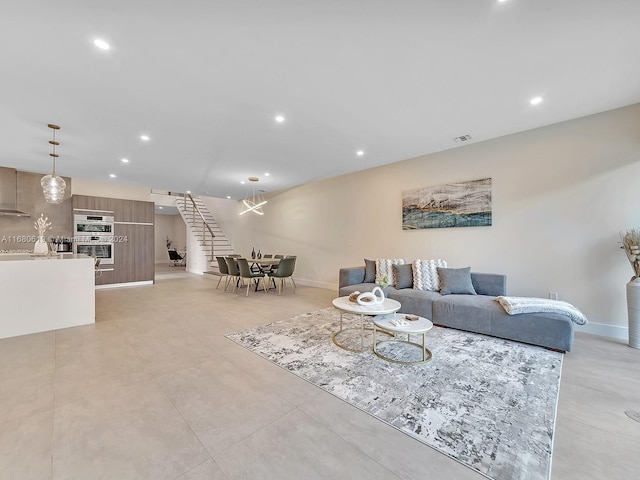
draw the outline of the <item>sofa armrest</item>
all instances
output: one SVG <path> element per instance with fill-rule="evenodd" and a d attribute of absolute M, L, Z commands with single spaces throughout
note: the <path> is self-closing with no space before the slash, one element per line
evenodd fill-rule
<path fill-rule="evenodd" d="M 365 266 L 359 266 L 357 267 L 351 267 L 341 268 L 339 271 L 339 288 L 351 285 L 363 283 L 365 276 Z"/>
<path fill-rule="evenodd" d="M 480 273 L 476 273 L 472 272 L 471 275 L 472 283 L 477 294 L 481 295 L 496 296 L 502 296 L 506 295 L 506 275 L 502 274 Z"/>

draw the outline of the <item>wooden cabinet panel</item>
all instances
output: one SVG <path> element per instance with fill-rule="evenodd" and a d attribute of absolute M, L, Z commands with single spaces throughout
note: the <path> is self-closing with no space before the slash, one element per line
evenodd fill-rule
<path fill-rule="evenodd" d="M 154 202 L 114 199 L 115 205 L 115 222 L 154 223 Z"/>
<path fill-rule="evenodd" d="M 72 198 L 73 208 L 76 209 L 92 210 L 97 211 L 114 212 L 114 199 L 101 197 L 97 197 L 81 195 L 74 195 Z"/>
<path fill-rule="evenodd" d="M 154 280 L 155 267 L 154 234 L 154 225 L 145 225 L 115 224 L 115 230 L 116 240 L 118 240 L 114 245 L 114 283 L 122 283 Z"/>
<path fill-rule="evenodd" d="M 101 271 L 99 276 L 96 272 L 95 285 L 100 285 L 111 284 L 115 282 L 113 280 L 114 276 L 114 271 L 112 270 L 110 271 Z"/>

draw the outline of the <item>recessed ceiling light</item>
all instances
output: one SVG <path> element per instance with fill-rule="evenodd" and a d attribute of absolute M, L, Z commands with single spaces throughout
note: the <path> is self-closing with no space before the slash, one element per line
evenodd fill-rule
<path fill-rule="evenodd" d="M 145 134 L 141 135 L 140 134 L 140 139 L 143 141 L 149 141 L 150 139 L 151 138 L 147 135 L 143 135 Z"/>
<path fill-rule="evenodd" d="M 110 49 L 110 45 L 105 40 L 101 39 L 95 39 L 93 43 L 98 48 L 105 51 Z"/>
<path fill-rule="evenodd" d="M 159 209 L 163 209 L 163 207 L 161 206 L 158 207 Z"/>
<path fill-rule="evenodd" d="M 189 190 L 186 191 L 187 194 L 191 194 L 191 191 Z"/>
<path fill-rule="evenodd" d="M 227 199 L 231 199 L 231 196 L 226 196 Z"/>
<path fill-rule="evenodd" d="M 277 123 L 283 123 L 285 121 L 285 117 L 283 115 L 279 114 L 280 115 L 276 115 L 274 118 Z"/>
<path fill-rule="evenodd" d="M 122 158 L 121 161 L 123 163 L 129 163 L 129 160 L 126 158 Z"/>
<path fill-rule="evenodd" d="M 357 156 L 364 156 L 365 152 L 362 150 L 358 150 L 356 153 Z"/>
<path fill-rule="evenodd" d="M 535 97 L 530 100 L 530 104 L 532 105 L 536 105 L 540 104 L 543 100 L 543 98 L 539 96 Z"/>
<path fill-rule="evenodd" d="M 110 176 L 109 174 L 110 178 L 116 178 L 116 174 L 110 174 Z"/>
<path fill-rule="evenodd" d="M 270 173 L 266 172 L 263 174 L 268 177 L 269 175 L 270 177 Z"/>
<path fill-rule="evenodd" d="M 240 184 L 245 184 L 245 181 L 241 181 Z"/>

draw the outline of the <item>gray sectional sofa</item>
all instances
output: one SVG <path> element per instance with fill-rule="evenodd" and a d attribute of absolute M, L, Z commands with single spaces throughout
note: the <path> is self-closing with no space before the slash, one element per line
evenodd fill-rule
<path fill-rule="evenodd" d="M 477 295 L 452 294 L 444 295 L 438 292 L 403 288 L 385 287 L 384 292 L 387 297 L 399 301 L 403 313 L 418 315 L 430 319 L 435 325 L 444 326 L 536 345 L 564 352 L 570 351 L 574 340 L 574 324 L 567 316 L 553 313 L 530 313 L 514 315 L 508 315 L 500 304 L 495 300 L 496 296 L 506 295 L 506 275 L 471 272 L 471 280 Z M 339 296 L 345 296 L 357 291 L 363 292 L 372 290 L 376 283 L 364 283 L 365 275 L 365 266 L 340 268 L 339 277 Z"/>

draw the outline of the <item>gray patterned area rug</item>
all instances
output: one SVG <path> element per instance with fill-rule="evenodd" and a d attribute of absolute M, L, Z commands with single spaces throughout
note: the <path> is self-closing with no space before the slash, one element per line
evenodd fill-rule
<path fill-rule="evenodd" d="M 409 366 L 396 364 L 378 358 L 370 349 L 358 354 L 343 350 L 332 343 L 331 335 L 339 326 L 339 312 L 331 307 L 270 324 L 227 335 L 229 339 L 375 417 L 488 477 L 497 480 L 549 480 L 555 420 L 563 354 L 537 347 L 456 330 L 435 327 L 427 334 L 427 347 L 434 353 L 431 362 Z M 392 343 L 384 354 L 407 358 L 420 352 L 418 348 Z M 345 327 L 359 325 L 359 316 L 344 314 Z M 373 339 L 369 336 L 366 340 L 370 346 Z M 341 336 L 346 341 L 350 334 Z"/>

